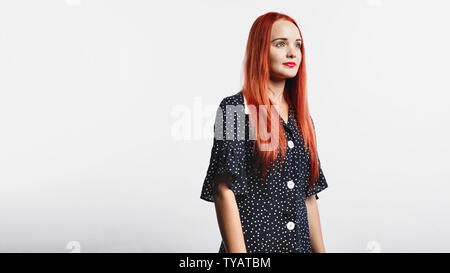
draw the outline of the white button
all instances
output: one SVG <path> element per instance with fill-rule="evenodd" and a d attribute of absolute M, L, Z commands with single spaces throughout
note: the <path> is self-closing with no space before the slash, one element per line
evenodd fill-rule
<path fill-rule="evenodd" d="M 295 184 L 295 183 L 291 180 L 287 182 L 287 185 L 289 189 L 290 189 L 294 188 Z"/>
<path fill-rule="evenodd" d="M 288 222 L 287 224 L 287 228 L 290 230 L 293 230 L 295 226 L 296 225 L 292 222 Z"/>
<path fill-rule="evenodd" d="M 289 148 L 293 148 L 294 146 L 294 145 L 293 141 L 288 141 L 288 144 Z"/>

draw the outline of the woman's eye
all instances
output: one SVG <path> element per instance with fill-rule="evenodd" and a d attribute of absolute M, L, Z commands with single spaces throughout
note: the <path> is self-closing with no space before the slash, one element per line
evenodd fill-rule
<path fill-rule="evenodd" d="M 280 42 L 275 45 L 278 47 L 280 46 L 278 45 L 283 45 L 286 43 L 282 42 Z M 302 45 L 303 44 L 299 43 L 297 45 L 300 49 Z"/>

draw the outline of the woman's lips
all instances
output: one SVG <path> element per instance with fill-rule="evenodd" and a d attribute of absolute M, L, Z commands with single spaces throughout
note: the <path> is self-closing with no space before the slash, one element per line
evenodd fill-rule
<path fill-rule="evenodd" d="M 293 67 L 295 67 L 295 63 L 284 63 L 284 65 L 292 68 Z"/>

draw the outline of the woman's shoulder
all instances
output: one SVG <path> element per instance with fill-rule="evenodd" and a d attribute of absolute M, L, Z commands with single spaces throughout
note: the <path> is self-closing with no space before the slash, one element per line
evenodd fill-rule
<path fill-rule="evenodd" d="M 243 95 L 242 90 L 235 93 L 235 94 L 224 97 L 221 101 L 220 106 L 232 105 L 233 106 L 240 105 L 244 105 L 244 99 Z"/>
<path fill-rule="evenodd" d="M 215 125 L 215 130 L 218 135 L 223 139 L 232 140 L 246 140 L 246 133 L 248 125 L 247 108 L 244 103 L 245 101 L 242 91 L 240 91 L 232 95 L 227 96 L 223 98 L 217 111 Z"/>

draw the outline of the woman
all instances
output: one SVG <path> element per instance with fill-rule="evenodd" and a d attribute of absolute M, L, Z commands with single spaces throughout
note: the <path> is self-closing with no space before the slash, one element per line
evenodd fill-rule
<path fill-rule="evenodd" d="M 210 162 L 200 197 L 207 201 L 214 202 L 222 241 L 219 249 L 219 253 L 260 252 L 325 252 L 317 203 L 317 193 L 328 187 L 326 180 L 323 174 L 317 152 L 314 127 L 308 108 L 306 92 L 306 73 L 302 35 L 295 21 L 287 15 L 271 12 L 261 16 L 254 22 L 249 35 L 244 66 L 245 79 L 243 89 L 236 94 L 223 99 L 218 110 L 214 127 L 215 133 Z"/>

